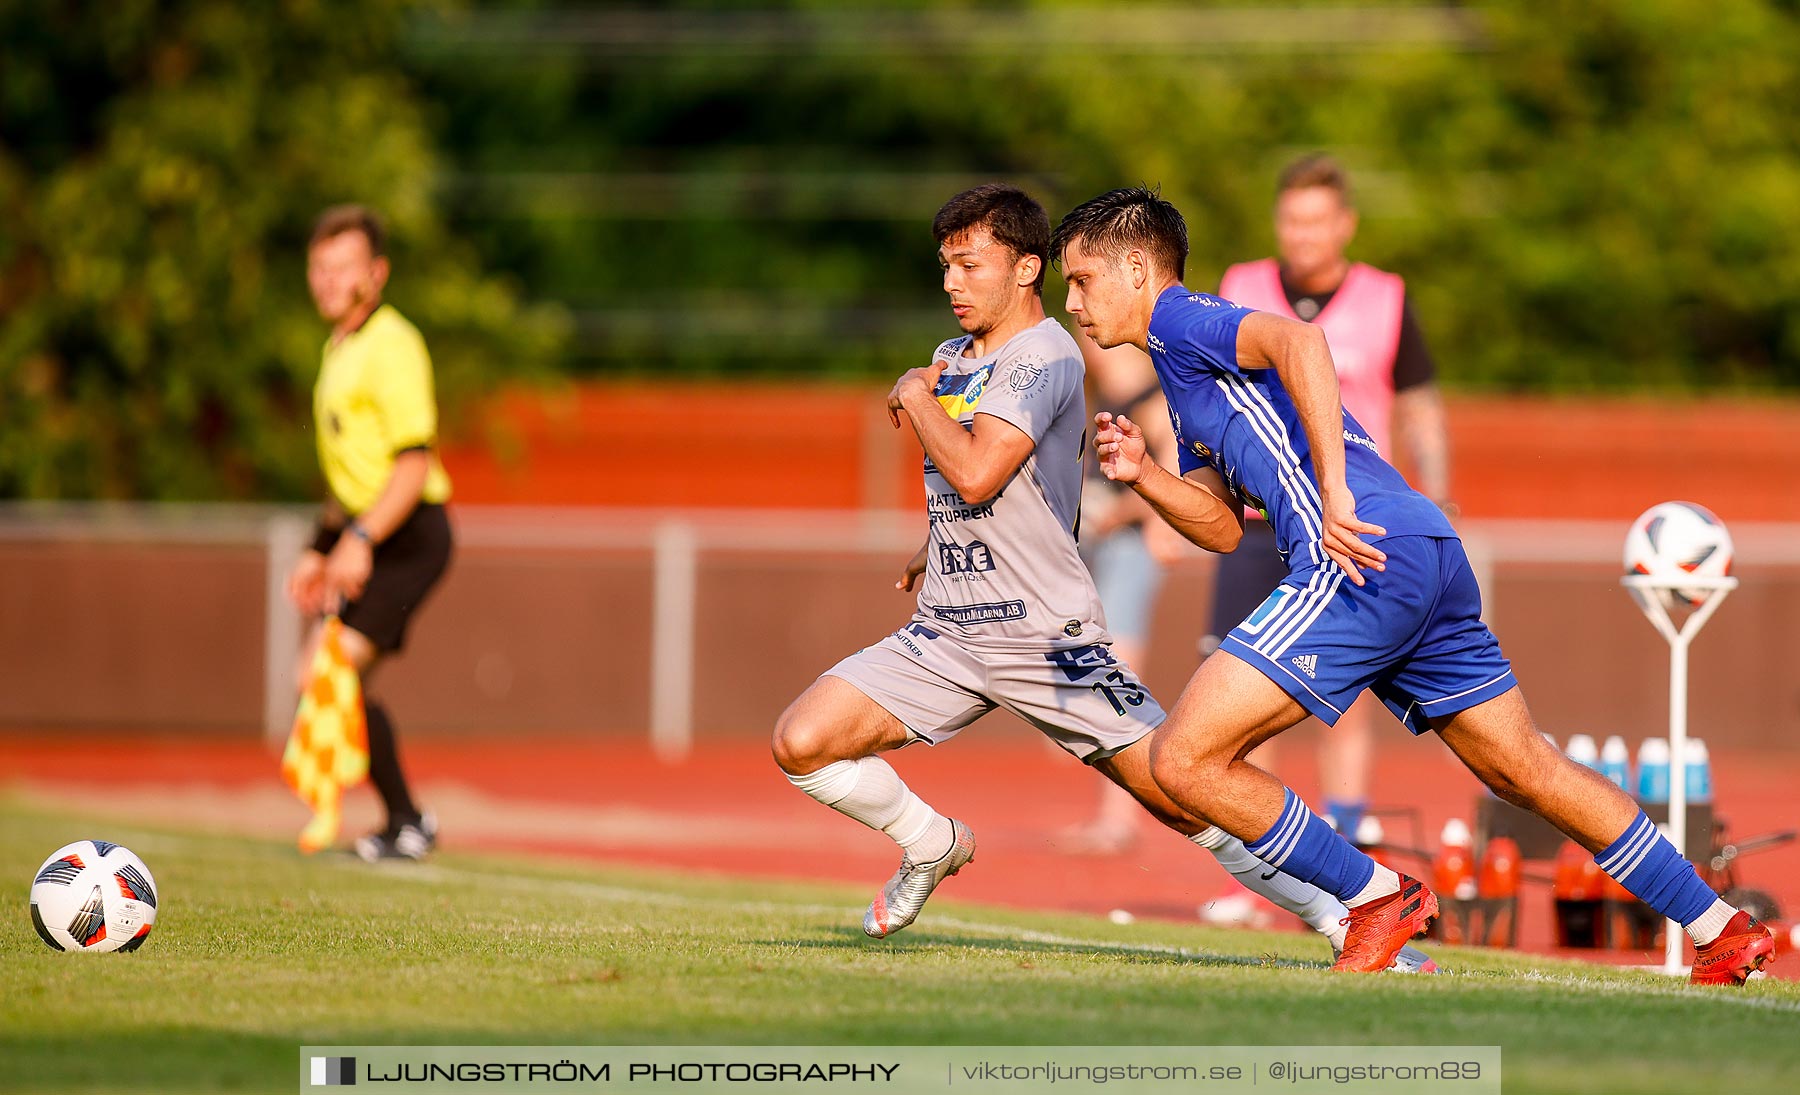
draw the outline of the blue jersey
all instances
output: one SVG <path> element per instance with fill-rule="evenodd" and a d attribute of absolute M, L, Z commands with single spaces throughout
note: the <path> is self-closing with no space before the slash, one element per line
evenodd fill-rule
<path fill-rule="evenodd" d="M 1166 290 L 1157 301 L 1149 324 L 1148 349 L 1169 405 L 1172 424 L 1180 446 L 1180 471 L 1183 475 L 1207 465 L 1219 472 L 1227 488 L 1249 508 L 1260 511 L 1276 533 L 1278 549 L 1291 568 L 1324 565 L 1328 559 L 1322 548 L 1322 507 L 1308 439 L 1293 402 L 1273 368 L 1243 369 L 1236 363 L 1238 327 L 1251 310 L 1177 285 Z M 1341 406 L 1347 480 L 1358 518 L 1385 528 L 1387 536 L 1419 535 L 1453 538 L 1456 534 L 1438 507 L 1411 487 L 1381 455 L 1363 427 Z"/>

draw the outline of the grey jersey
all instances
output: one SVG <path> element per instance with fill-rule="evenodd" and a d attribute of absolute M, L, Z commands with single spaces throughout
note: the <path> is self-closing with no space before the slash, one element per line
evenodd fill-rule
<path fill-rule="evenodd" d="M 993 354 L 978 359 L 962 356 L 972 337 L 966 335 L 941 344 L 933 357 L 947 364 L 935 392 L 940 406 L 968 429 L 978 413 L 992 415 L 1028 434 L 1036 448 L 996 498 L 976 505 L 965 501 L 926 457 L 924 479 L 930 523 L 927 564 L 918 604 L 918 619 L 929 628 L 951 633 L 974 648 L 1055 650 L 1110 641 L 1094 584 L 1077 551 L 1075 531 L 1082 485 L 1085 431 L 1084 366 L 1078 345 L 1056 320 L 1049 319 L 1012 337 Z"/>

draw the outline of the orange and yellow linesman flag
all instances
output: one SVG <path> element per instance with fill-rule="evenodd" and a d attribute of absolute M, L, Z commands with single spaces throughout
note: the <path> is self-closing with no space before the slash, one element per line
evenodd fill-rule
<path fill-rule="evenodd" d="M 343 625 L 335 615 L 326 620 L 321 642 L 312 660 L 282 761 L 282 778 L 315 813 L 297 840 L 302 851 L 309 854 L 330 845 L 336 839 L 341 821 L 341 792 L 367 778 L 369 763 L 366 724 L 359 674 L 344 653 L 340 636 Z"/>

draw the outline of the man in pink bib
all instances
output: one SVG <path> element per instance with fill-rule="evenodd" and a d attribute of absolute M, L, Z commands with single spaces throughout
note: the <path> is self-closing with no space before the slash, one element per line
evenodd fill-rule
<path fill-rule="evenodd" d="M 1314 153 L 1292 163 L 1280 174 L 1274 217 L 1278 256 L 1231 266 L 1222 279 L 1219 295 L 1237 304 L 1309 322 L 1323 329 L 1338 372 L 1342 401 L 1386 457 L 1408 474 L 1414 487 L 1455 516 L 1449 497 L 1450 462 L 1444 412 L 1435 379 L 1435 366 L 1414 317 L 1402 278 L 1345 256 L 1359 223 L 1346 173 L 1332 157 Z M 1380 706 L 1366 695 L 1321 739 L 1320 766 L 1327 818 L 1347 837 L 1355 839 L 1366 806 L 1374 721 Z M 1248 520 L 1241 549 L 1219 557 L 1211 631 L 1202 642 L 1203 653 L 1210 653 L 1286 574 L 1271 531 L 1262 520 Z M 1238 890 L 1202 910 L 1207 919 L 1223 922 L 1251 919 L 1257 910 L 1253 896 Z M 1265 746 L 1259 761 L 1272 763 Z"/>

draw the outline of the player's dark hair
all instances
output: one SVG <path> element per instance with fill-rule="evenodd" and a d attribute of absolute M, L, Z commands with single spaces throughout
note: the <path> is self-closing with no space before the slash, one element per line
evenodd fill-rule
<path fill-rule="evenodd" d="M 1325 153 L 1315 151 L 1288 164 L 1278 176 L 1277 195 L 1293 190 L 1321 187 L 1335 191 L 1344 207 L 1353 206 L 1351 189 L 1347 172 L 1335 158 Z"/>
<path fill-rule="evenodd" d="M 1141 250 L 1178 279 L 1185 277 L 1185 262 L 1189 249 L 1186 223 L 1176 207 L 1147 186 L 1115 189 L 1080 204 L 1061 219 L 1052 238 L 1051 250 L 1060 262 L 1070 244 L 1079 240 L 1085 248 L 1116 262 L 1131 250 Z"/>
<path fill-rule="evenodd" d="M 371 209 L 363 205 L 347 204 L 330 207 L 318 216 L 309 240 L 309 247 L 347 232 L 360 231 L 368 241 L 372 257 L 385 256 L 386 230 L 381 218 Z"/>
<path fill-rule="evenodd" d="M 1028 255 L 1037 256 L 1040 264 L 1033 290 L 1041 293 L 1048 261 L 1051 231 L 1048 215 L 1041 205 L 1023 190 L 1007 184 L 993 183 L 981 185 L 959 193 L 943 205 L 935 216 L 932 227 L 935 240 L 940 245 L 974 228 L 985 228 L 996 241 L 1009 248 L 1016 260 Z"/>

